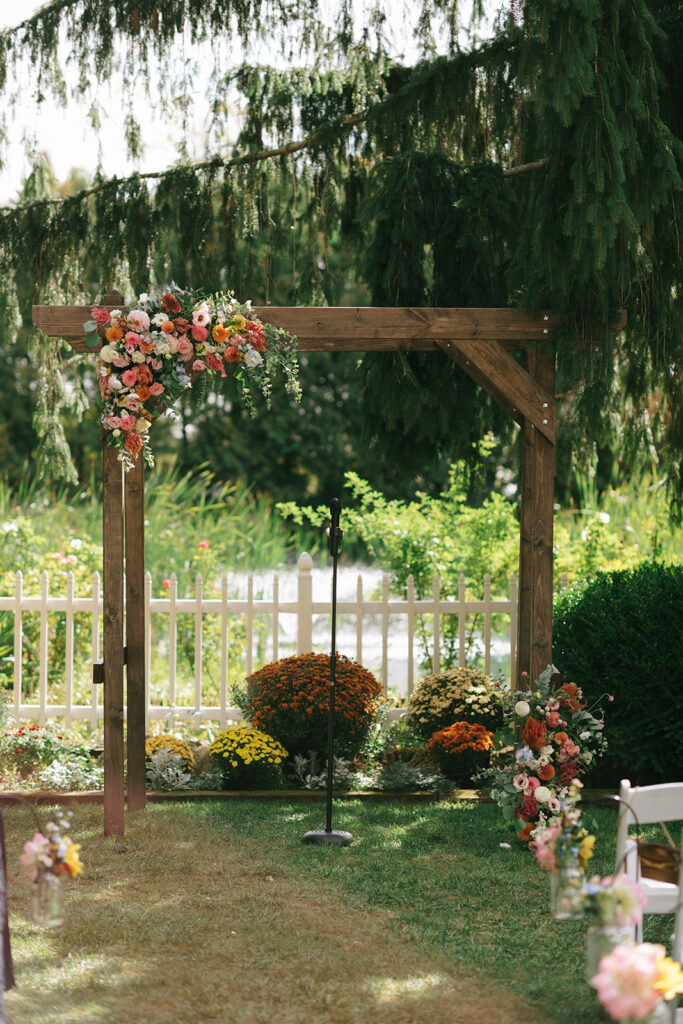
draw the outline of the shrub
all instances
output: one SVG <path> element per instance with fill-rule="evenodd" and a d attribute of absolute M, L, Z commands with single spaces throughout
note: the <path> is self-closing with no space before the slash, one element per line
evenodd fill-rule
<path fill-rule="evenodd" d="M 171 748 L 165 747 L 153 753 L 148 759 L 146 769 L 146 780 L 147 788 L 153 791 L 184 790 L 191 788 L 193 779 L 182 756 L 172 752 Z"/>
<path fill-rule="evenodd" d="M 437 792 L 444 787 L 445 780 L 443 774 L 437 769 L 426 764 L 414 765 L 398 760 L 383 766 L 377 777 L 377 788 L 388 792 L 428 790 Z"/>
<path fill-rule="evenodd" d="M 457 721 L 478 723 L 494 730 L 502 723 L 502 704 L 498 686 L 482 670 L 471 668 L 457 668 L 425 676 L 418 684 L 408 702 L 408 721 L 426 740 L 435 732 Z"/>
<path fill-rule="evenodd" d="M 209 746 L 214 762 L 223 774 L 223 784 L 226 789 L 261 788 L 278 788 L 282 782 L 282 764 L 288 755 L 287 750 L 271 735 L 251 726 L 239 725 L 227 729 L 221 732 Z"/>
<path fill-rule="evenodd" d="M 586 779 L 594 785 L 615 786 L 623 776 L 640 785 L 678 780 L 683 759 L 683 733 L 680 724 L 683 713 L 683 635 L 680 622 L 680 610 L 683 605 L 683 567 L 651 562 L 630 570 L 601 573 L 582 588 L 574 587 L 559 599 L 554 610 L 553 661 L 564 676 L 579 684 L 590 707 L 607 690 L 615 699 L 606 705 L 605 732 L 609 746 L 603 759 Z"/>
<path fill-rule="evenodd" d="M 51 724 L 43 727 L 36 724 L 6 730 L 0 738 L 0 764 L 4 768 L 15 768 L 24 776 L 29 774 L 40 766 L 50 765 L 53 761 L 69 752 L 71 748 Z"/>
<path fill-rule="evenodd" d="M 147 762 L 151 761 L 153 755 L 163 750 L 167 750 L 183 759 L 185 769 L 191 772 L 194 771 L 194 756 L 190 747 L 184 740 L 169 734 L 163 734 L 158 736 L 147 738 L 145 744 L 145 753 Z"/>
<path fill-rule="evenodd" d="M 287 748 L 291 755 L 325 751 L 327 747 L 330 663 L 330 655 L 310 653 L 286 658 L 267 666 L 248 677 L 244 708 L 246 716 L 255 726 L 277 737 Z M 335 755 L 352 758 L 359 752 L 384 703 L 381 694 L 381 685 L 373 674 L 349 658 L 338 654 L 336 658 L 335 679 Z"/>
<path fill-rule="evenodd" d="M 457 782 L 470 782 L 473 773 L 487 767 L 489 763 L 491 749 L 493 745 L 494 734 L 480 724 L 467 722 L 458 722 L 433 734 L 427 745 L 427 753 L 447 777 Z"/>

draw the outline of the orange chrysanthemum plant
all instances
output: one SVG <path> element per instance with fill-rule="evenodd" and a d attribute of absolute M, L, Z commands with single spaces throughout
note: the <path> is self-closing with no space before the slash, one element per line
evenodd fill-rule
<path fill-rule="evenodd" d="M 248 677 L 243 710 L 250 723 L 280 740 L 292 756 L 298 753 L 306 756 L 309 751 L 323 752 L 327 749 L 330 667 L 330 655 L 310 653 L 286 658 L 268 665 Z M 347 657 L 337 654 L 335 666 L 335 755 L 350 758 L 359 753 L 384 705 L 380 684 L 371 672 Z"/>
<path fill-rule="evenodd" d="M 469 783 L 474 773 L 488 766 L 494 739 L 494 734 L 479 723 L 457 722 L 452 725 L 433 734 L 427 744 L 427 754 L 449 779 L 462 783 Z"/>

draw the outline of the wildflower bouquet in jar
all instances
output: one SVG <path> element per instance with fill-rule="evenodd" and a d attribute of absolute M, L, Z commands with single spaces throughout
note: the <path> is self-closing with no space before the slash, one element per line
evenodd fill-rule
<path fill-rule="evenodd" d="M 539 677 L 535 692 L 516 691 L 504 705 L 504 727 L 497 732 L 490 766 L 478 776 L 491 781 L 491 797 L 500 805 L 505 820 L 513 824 L 520 839 L 528 841 L 540 820 L 544 824 L 561 823 L 562 806 L 561 793 L 602 755 L 606 747 L 602 714 L 597 718 L 584 702 L 581 689 L 572 683 L 562 683 L 560 675 L 551 665 Z"/>
<path fill-rule="evenodd" d="M 84 870 L 79 854 L 81 846 L 73 842 L 70 835 L 70 815 L 57 810 L 54 822 L 49 822 L 45 829 L 46 835 L 39 831 L 35 833 L 32 839 L 26 842 L 20 859 L 26 873 L 33 884 L 32 893 L 32 915 L 35 923 L 48 927 L 55 927 L 62 924 L 64 909 L 64 880 L 78 876 Z"/>

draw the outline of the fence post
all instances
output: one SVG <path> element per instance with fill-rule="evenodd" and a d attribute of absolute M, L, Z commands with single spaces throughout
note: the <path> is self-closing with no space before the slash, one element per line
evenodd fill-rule
<path fill-rule="evenodd" d="M 312 619 L 313 615 L 312 602 L 312 577 L 311 572 L 313 565 L 312 557 L 304 551 L 298 559 L 297 594 L 297 654 L 304 654 L 312 651 Z"/>
<path fill-rule="evenodd" d="M 17 571 L 15 579 L 15 607 L 14 630 L 14 684 L 13 688 L 15 725 L 19 727 L 20 721 L 22 698 L 22 674 L 23 640 L 22 606 L 23 590 L 23 576 L 21 571 Z"/>

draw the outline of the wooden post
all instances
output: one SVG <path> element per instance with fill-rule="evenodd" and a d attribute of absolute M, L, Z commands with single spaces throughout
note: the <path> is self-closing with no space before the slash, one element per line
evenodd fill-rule
<path fill-rule="evenodd" d="M 518 688 L 532 690 L 539 675 L 552 660 L 553 542 L 554 486 L 554 445 L 526 418 L 523 423 L 522 488 L 520 535 L 520 597 L 518 627 Z M 529 371 L 548 394 L 548 421 L 554 420 L 555 358 L 529 349 L 527 353 Z M 522 679 L 522 672 L 529 674 Z"/>
<path fill-rule="evenodd" d="M 532 424 L 525 418 L 522 428 L 521 483 L 520 534 L 519 577 L 519 600 L 516 680 L 510 682 L 519 689 L 528 690 L 532 689 L 531 670 L 531 633 L 533 590 L 532 584 L 533 572 L 533 523 L 534 501 L 534 458 L 536 433 Z"/>
<path fill-rule="evenodd" d="M 144 595 L 144 463 L 140 454 L 133 468 L 124 474 L 125 486 L 126 616 L 127 682 L 127 805 L 129 811 L 142 810 L 146 807 L 145 748 L 145 620 Z"/>
<path fill-rule="evenodd" d="M 546 666 L 552 662 L 553 565 L 553 535 L 555 446 L 537 429 L 534 451 L 533 561 L 531 643 L 531 678 L 534 683 Z M 535 352 L 532 361 L 532 371 L 538 382 L 552 397 L 550 401 L 554 407 L 555 384 L 555 356 Z M 548 420 L 554 420 L 554 410 L 548 407 Z"/>
<path fill-rule="evenodd" d="M 123 730 L 124 723 L 123 704 L 124 627 L 123 606 L 123 545 L 124 541 L 122 465 L 115 448 L 108 445 L 105 440 L 103 444 L 103 646 L 104 668 L 104 834 L 124 834 L 124 753 Z"/>

